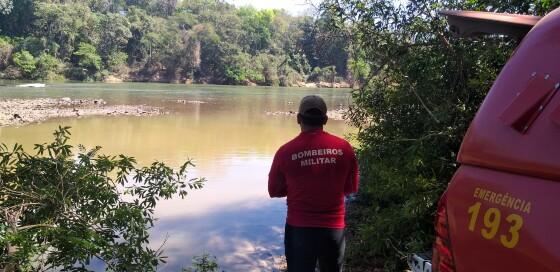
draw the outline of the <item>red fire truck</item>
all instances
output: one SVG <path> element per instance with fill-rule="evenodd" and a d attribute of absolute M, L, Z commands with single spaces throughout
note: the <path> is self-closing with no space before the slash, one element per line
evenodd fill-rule
<path fill-rule="evenodd" d="M 452 31 L 462 36 L 485 34 L 503 34 L 517 36 L 522 41 L 499 75 L 465 135 L 458 157 L 460 166 L 439 202 L 435 222 L 436 238 L 431 259 L 418 254 L 413 254 L 409 260 L 412 271 L 540 271 L 560 271 L 560 216 L 554 210 L 560 206 L 560 97 L 557 93 L 560 89 L 560 8 L 543 17 L 463 11 L 441 11 L 442 15 L 447 16 Z"/>

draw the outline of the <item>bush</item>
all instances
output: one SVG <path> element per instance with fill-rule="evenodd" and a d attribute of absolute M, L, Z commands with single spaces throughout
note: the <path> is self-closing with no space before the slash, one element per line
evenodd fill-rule
<path fill-rule="evenodd" d="M 36 64 L 37 68 L 35 72 L 35 77 L 46 80 L 53 80 L 61 78 L 60 72 L 62 67 L 62 64 L 60 60 L 46 53 L 42 53 L 37 60 Z"/>
<path fill-rule="evenodd" d="M 67 76 L 73 79 L 87 81 L 93 81 L 101 79 L 101 75 L 100 71 L 102 67 L 102 61 L 101 57 L 97 53 L 96 48 L 91 44 L 82 42 L 79 45 L 77 50 L 73 53 L 74 59 L 74 63 L 78 65 L 70 68 L 67 72 Z"/>
<path fill-rule="evenodd" d="M 261 73 L 263 77 L 262 85 L 271 86 L 278 86 L 280 83 L 279 79 L 278 66 L 280 62 L 278 61 L 278 57 L 271 54 L 265 53 L 260 53 L 255 58 L 255 62 L 257 66 L 261 69 Z"/>
<path fill-rule="evenodd" d="M 83 42 L 79 44 L 78 50 L 73 53 L 77 58 L 77 64 L 82 68 L 88 70 L 93 73 L 94 73 L 100 70 L 102 66 L 102 62 L 101 57 L 97 54 L 96 49 L 93 45 Z"/>
<path fill-rule="evenodd" d="M 18 67 L 11 65 L 10 65 L 0 73 L 0 78 L 5 79 L 14 80 L 21 79 L 23 76 L 21 71 Z"/>
<path fill-rule="evenodd" d="M 23 51 L 24 50 L 29 52 L 33 55 L 35 56 L 39 55 L 43 52 L 44 52 L 46 48 L 45 49 L 46 40 L 43 38 L 31 36 L 29 37 L 25 37 L 25 38 L 18 41 L 16 49 L 19 51 Z"/>
<path fill-rule="evenodd" d="M 177 195 L 184 199 L 190 189 L 201 189 L 204 179 L 187 179 L 187 171 L 192 165 L 189 160 L 176 171 L 160 162 L 155 162 L 146 167 L 138 167 L 134 158 L 122 155 L 114 156 L 100 155 L 101 146 L 87 150 L 81 145 L 77 154 L 73 153 L 74 148 L 68 144 L 70 133 L 67 127 L 59 127 L 52 143 L 35 145 L 35 154 L 26 153 L 22 146 L 16 144 L 12 150 L 0 144 L 0 212 L 0 271 L 88 271 L 86 268 L 94 258 L 105 263 L 108 271 L 156 271 L 157 266 L 165 259 L 161 251 L 149 248 L 149 229 L 155 224 L 154 211 L 159 199 L 168 199 Z"/>
<path fill-rule="evenodd" d="M 20 69 L 25 77 L 30 78 L 33 73 L 36 69 L 36 62 L 33 56 L 29 52 L 24 50 L 24 51 L 17 52 L 13 54 L 12 59 L 16 67 Z"/>
<path fill-rule="evenodd" d="M 299 73 L 290 67 L 288 66 L 281 70 L 281 74 L 279 78 L 279 85 L 282 86 L 288 87 L 293 86 L 297 86 L 297 84 L 304 81 L 304 77 Z"/>
<path fill-rule="evenodd" d="M 336 67 L 334 66 L 326 66 L 328 67 L 319 68 L 321 67 L 315 67 L 312 71 L 311 73 L 308 77 L 308 81 L 312 81 L 317 83 L 322 82 L 332 82 L 336 77 Z"/>
<path fill-rule="evenodd" d="M 118 51 L 120 52 L 115 52 L 111 54 L 108 58 L 107 63 L 107 65 L 110 71 L 117 72 L 121 70 L 126 67 L 128 56 L 126 53 L 122 52 Z"/>
<path fill-rule="evenodd" d="M 225 69 L 225 73 L 228 82 L 235 84 L 259 83 L 264 82 L 264 77 L 261 70 L 249 54 L 245 53 L 239 53 L 226 59 L 228 63 Z"/>
<path fill-rule="evenodd" d="M 4 37 L 0 37 L 0 69 L 3 69 L 8 66 L 10 60 L 12 55 L 13 46 L 10 41 L 9 38 Z"/>

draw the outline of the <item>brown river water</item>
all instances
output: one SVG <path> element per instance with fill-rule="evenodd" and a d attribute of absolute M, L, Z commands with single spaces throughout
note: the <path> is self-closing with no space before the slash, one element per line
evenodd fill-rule
<path fill-rule="evenodd" d="M 46 88 L 17 88 L 10 84 L 0 87 L 0 99 L 13 98 L 100 98 L 111 104 L 140 104 L 162 107 L 169 114 L 158 116 L 95 116 L 67 119 L 55 119 L 19 127 L 0 127 L 0 142 L 10 145 L 16 142 L 21 143 L 30 151 L 33 144 L 49 141 L 57 125 L 71 126 L 72 144 L 83 144 L 87 147 L 102 146 L 105 154 L 124 154 L 135 157 L 141 166 L 156 160 L 163 161 L 176 168 L 191 157 L 197 166 L 191 173 L 193 177 L 205 177 L 207 181 L 203 189 L 191 192 L 184 200 L 177 199 L 160 202 L 155 214 L 159 219 L 152 230 L 151 244 L 156 249 L 166 240 L 164 250 L 169 262 L 161 266 L 160 271 L 177 271 L 190 265 L 192 256 L 207 252 L 216 256 L 221 269 L 227 271 L 273 271 L 283 253 L 283 232 L 286 208 L 285 199 L 269 199 L 267 191 L 267 175 L 274 152 L 285 142 L 293 138 L 300 132 L 294 116 L 286 115 L 271 115 L 266 112 L 297 111 L 298 102 L 305 94 L 319 94 L 324 98 L 330 109 L 346 108 L 350 100 L 350 91 L 342 89 L 316 89 L 150 84 L 135 83 L 127 84 L 105 84 L 65 83 L 61 84 L 48 84 Z M 330 120 L 325 128 L 328 132 L 345 137 L 355 130 L 343 121 Z"/>

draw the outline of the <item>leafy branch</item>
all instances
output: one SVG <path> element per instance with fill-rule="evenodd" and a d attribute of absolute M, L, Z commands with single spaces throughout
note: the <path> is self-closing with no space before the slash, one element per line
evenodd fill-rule
<path fill-rule="evenodd" d="M 7 272 L 18 271 L 42 271 L 56 267 L 63 271 L 90 271 L 88 267 L 92 259 L 102 260 L 111 271 L 155 271 L 157 266 L 165 260 L 162 249 L 153 250 L 148 246 L 150 229 L 155 223 L 154 211 L 159 200 L 176 197 L 185 198 L 189 191 L 203 188 L 204 178 L 190 178 L 187 171 L 195 165 L 189 160 L 176 170 L 161 162 L 155 162 L 148 166 L 138 167 L 135 159 L 124 155 L 113 156 L 99 155 L 101 147 L 86 150 L 83 146 L 79 146 L 77 155 L 73 153 L 73 146 L 69 144 L 71 134 L 68 127 L 59 127 L 54 133 L 54 142 L 34 145 L 35 154 L 29 154 L 18 143 L 11 149 L 4 145 L 0 146 L 0 269 Z"/>

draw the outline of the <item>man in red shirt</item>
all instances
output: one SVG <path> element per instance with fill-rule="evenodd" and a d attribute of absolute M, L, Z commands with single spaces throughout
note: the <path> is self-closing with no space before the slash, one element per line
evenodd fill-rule
<path fill-rule="evenodd" d="M 313 272 L 318 261 L 321 272 L 342 271 L 345 243 L 344 231 L 345 225 L 345 211 L 344 200 L 345 196 L 357 192 L 359 175 L 357 162 L 354 151 L 349 143 L 343 139 L 323 131 L 323 126 L 327 121 L 327 108 L 323 99 L 315 94 L 303 98 L 300 104 L 297 120 L 301 128 L 301 132 L 298 136 L 281 147 L 276 153 L 269 173 L 268 190 L 271 197 L 287 197 L 288 212 L 285 229 L 285 251 L 289 272 Z"/>

